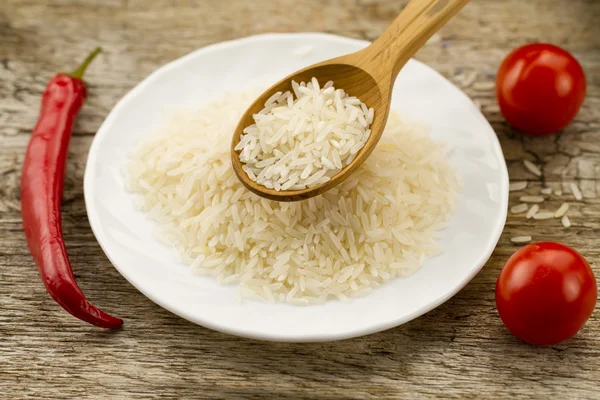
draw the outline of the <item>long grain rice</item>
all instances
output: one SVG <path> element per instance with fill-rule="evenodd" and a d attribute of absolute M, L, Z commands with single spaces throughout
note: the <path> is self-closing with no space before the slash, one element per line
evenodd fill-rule
<path fill-rule="evenodd" d="M 530 203 L 540 203 L 544 201 L 544 198 L 541 196 L 521 196 L 520 199 L 521 202 Z"/>
<path fill-rule="evenodd" d="M 574 196 L 576 200 L 580 201 L 583 197 L 581 192 L 577 184 L 572 182 L 571 184 L 570 182 L 570 187 L 571 191 Z"/>
<path fill-rule="evenodd" d="M 542 174 L 541 170 L 540 170 L 539 166 L 528 160 L 523 160 L 523 163 L 527 170 L 531 172 L 533 174 L 537 176 L 541 176 Z"/>
<path fill-rule="evenodd" d="M 542 220 L 554 218 L 554 214 L 553 212 L 543 211 L 541 212 L 537 212 L 537 213 L 533 215 L 533 218 L 537 220 Z"/>
<path fill-rule="evenodd" d="M 509 191 L 519 191 L 523 190 L 527 188 L 528 182 L 526 181 L 519 181 L 517 182 L 511 182 L 509 185 Z"/>
<path fill-rule="evenodd" d="M 405 122 L 392 112 L 380 144 L 362 166 L 347 180 L 322 195 L 301 202 L 281 203 L 260 198 L 244 188 L 230 166 L 230 136 L 240 117 L 258 93 L 250 92 L 220 98 L 197 111 L 177 113 L 153 135 L 146 138 L 133 149 L 124 171 L 126 188 L 136 195 L 135 204 L 151 219 L 157 222 L 156 235 L 173 247 L 181 260 L 190 265 L 195 273 L 213 276 L 219 284 L 238 282 L 242 298 L 264 301 L 282 301 L 297 305 L 318 304 L 330 299 L 349 299 L 366 294 L 387 280 L 413 274 L 425 260 L 441 250 L 433 244 L 437 233 L 444 225 L 453 211 L 460 185 L 456 174 L 446 161 L 446 147 L 433 141 L 421 126 Z M 299 164 L 299 168 L 289 173 L 299 177 L 308 164 Z"/>
<path fill-rule="evenodd" d="M 569 204 L 565 202 L 556 210 L 554 214 L 554 218 L 560 218 L 565 215 L 569 208 Z"/>
<path fill-rule="evenodd" d="M 480 82 L 477 82 L 472 85 L 473 90 L 483 91 L 487 91 L 495 89 L 496 85 L 494 81 L 484 81 Z"/>
<path fill-rule="evenodd" d="M 303 189 L 319 185 L 328 181 L 337 174 L 355 158 L 355 154 L 364 146 L 371 132 L 369 127 L 374 118 L 374 110 L 369 108 L 357 98 L 349 95 L 341 89 L 335 89 L 331 80 L 322 87 L 315 77 L 309 82 L 292 82 L 292 91 L 278 92 L 272 95 L 265 103 L 263 109 L 253 116 L 255 123 L 245 128 L 234 150 L 239 151 L 240 160 L 244 165 L 243 169 L 250 179 L 261 185 L 280 191 Z"/>
<path fill-rule="evenodd" d="M 539 210 L 539 206 L 536 204 L 534 204 L 529 210 L 526 215 L 526 216 L 527 219 L 531 219 L 537 212 Z"/>
<path fill-rule="evenodd" d="M 512 207 L 511 208 L 511 213 L 516 214 L 526 212 L 528 209 L 528 204 L 523 203 Z"/>
<path fill-rule="evenodd" d="M 516 244 L 519 244 L 531 242 L 532 238 L 531 236 L 518 236 L 516 237 L 512 237 L 510 241 Z"/>

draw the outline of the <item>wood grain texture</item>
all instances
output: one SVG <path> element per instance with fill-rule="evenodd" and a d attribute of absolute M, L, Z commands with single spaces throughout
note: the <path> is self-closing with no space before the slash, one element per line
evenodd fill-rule
<path fill-rule="evenodd" d="M 536 195 L 542 184 L 557 188 L 564 182 L 578 181 L 584 195 L 583 201 L 572 203 L 569 213 L 574 227 L 565 231 L 557 220 L 535 221 L 510 215 L 498 247 L 480 274 L 451 300 L 422 317 L 400 327 L 358 339 L 322 344 L 275 344 L 237 338 L 196 326 L 163 310 L 135 290 L 112 267 L 94 239 L 86 217 L 82 189 L 83 170 L 89 145 L 100 123 L 121 96 L 159 65 L 207 44 L 263 32 L 322 31 L 373 40 L 387 27 L 407 0 L 273 0 L 269 1 L 177 0 L 53 0 L 3 0 L 0 5 L 0 285 L 0 391 L 2 398 L 86 398 L 109 399 L 165 398 L 322 399 L 407 398 L 536 398 L 591 399 L 600 397 L 600 315 L 597 310 L 578 336 L 553 348 L 535 348 L 519 342 L 506 331 L 496 313 L 493 290 L 498 271 L 514 249 L 509 237 L 530 233 L 535 239 L 565 241 L 584 253 L 600 277 L 598 173 L 600 169 L 600 4 L 595 0 L 474 0 L 445 27 L 438 37 L 416 55 L 458 84 L 479 104 L 500 138 L 512 180 L 529 180 L 528 193 Z M 104 332 L 73 319 L 48 297 L 25 245 L 19 214 L 19 177 L 23 154 L 38 112 L 40 96 L 48 79 L 57 71 L 71 68 L 98 43 L 106 50 L 89 69 L 90 97 L 76 125 L 71 147 L 63 209 L 65 237 L 77 278 L 87 296 L 98 306 L 125 319 L 125 328 L 117 332 Z M 503 122 L 490 83 L 503 56 L 515 46 L 532 41 L 549 41 L 571 50 L 581 62 L 589 79 L 588 97 L 575 122 L 559 135 L 530 139 L 515 132 Z M 523 168 L 523 158 L 541 164 L 544 175 L 540 180 Z M 574 200 L 567 190 L 559 199 L 555 195 L 543 207 L 556 209 L 564 199 Z M 517 204 L 519 194 L 511 193 L 511 205 Z"/>

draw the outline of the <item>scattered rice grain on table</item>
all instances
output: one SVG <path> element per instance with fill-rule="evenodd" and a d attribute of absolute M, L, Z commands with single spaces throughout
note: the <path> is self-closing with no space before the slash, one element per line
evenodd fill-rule
<path fill-rule="evenodd" d="M 526 215 L 526 216 L 527 219 L 531 219 L 537 212 L 539 210 L 539 206 L 536 204 L 534 204 L 529 210 Z"/>
<path fill-rule="evenodd" d="M 471 73 L 463 74 L 462 85 L 464 88 L 471 86 L 476 80 L 478 75 L 477 71 L 472 71 Z"/>
<path fill-rule="evenodd" d="M 421 125 L 408 123 L 392 112 L 381 141 L 367 161 L 343 183 L 322 195 L 301 202 L 281 203 L 263 199 L 246 190 L 236 177 L 230 165 L 230 135 L 241 116 L 258 92 L 224 96 L 196 111 L 178 113 L 157 131 L 136 146 L 123 170 L 127 189 L 136 194 L 136 204 L 151 219 L 157 221 L 156 236 L 174 248 L 183 262 L 190 264 L 194 272 L 214 276 L 219 283 L 239 282 L 242 297 L 302 305 L 323 302 L 331 298 L 343 299 L 363 295 L 394 277 L 412 275 L 426 259 L 441 252 L 435 242 L 440 229 L 444 228 L 453 212 L 460 185 L 458 177 L 446 159 L 447 148 L 431 139 Z"/>
<path fill-rule="evenodd" d="M 496 85 L 494 81 L 481 81 L 483 82 L 478 82 L 474 83 L 472 87 L 474 90 L 483 91 L 490 91 L 496 88 Z"/>
<path fill-rule="evenodd" d="M 571 224 L 569 217 L 566 215 L 564 215 L 561 220 L 563 227 L 568 228 L 572 225 Z"/>
<path fill-rule="evenodd" d="M 583 197 L 581 192 L 577 184 L 572 182 L 571 184 L 570 182 L 570 187 L 571 191 L 574 196 L 576 200 L 580 201 Z"/>
<path fill-rule="evenodd" d="M 512 207 L 511 208 L 511 213 L 516 214 L 526 212 L 528 209 L 528 204 L 523 203 Z"/>
<path fill-rule="evenodd" d="M 520 181 L 518 182 L 511 182 L 509 185 L 509 191 L 519 191 L 523 190 L 527 188 L 528 182 L 526 181 Z"/>
<path fill-rule="evenodd" d="M 532 241 L 532 237 L 530 236 L 518 236 L 516 237 L 512 237 L 510 241 L 516 244 L 527 243 Z"/>
<path fill-rule="evenodd" d="M 537 220 L 541 220 L 550 219 L 554 218 L 554 214 L 553 212 L 545 211 L 541 211 L 543 212 L 538 212 L 533 215 L 533 218 Z"/>
<path fill-rule="evenodd" d="M 555 211 L 554 216 L 556 218 L 560 218 L 565 215 L 569 208 L 569 204 L 565 202 Z"/>
<path fill-rule="evenodd" d="M 527 170 L 528 170 L 533 174 L 537 176 L 541 176 L 542 174 L 541 170 L 540 169 L 537 165 L 532 162 L 528 160 L 523 160 L 523 163 Z"/>
<path fill-rule="evenodd" d="M 499 106 L 497 104 L 493 104 L 487 104 L 485 107 L 485 111 L 489 113 L 498 113 L 501 111 Z"/>
<path fill-rule="evenodd" d="M 544 198 L 541 196 L 521 196 L 520 199 L 521 202 L 530 203 L 540 203 L 544 201 Z"/>

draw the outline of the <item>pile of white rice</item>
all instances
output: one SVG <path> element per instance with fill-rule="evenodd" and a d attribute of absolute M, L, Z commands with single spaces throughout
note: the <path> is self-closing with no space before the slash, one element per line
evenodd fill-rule
<path fill-rule="evenodd" d="M 156 237 L 174 247 L 182 261 L 190 264 L 195 273 L 213 275 L 220 284 L 239 282 L 241 297 L 303 305 L 323 302 L 330 298 L 344 299 L 363 295 L 394 277 L 411 275 L 425 260 L 441 251 L 434 243 L 440 229 L 444 227 L 453 211 L 459 187 L 457 176 L 446 160 L 446 147 L 431 140 L 423 126 L 407 123 L 392 112 L 382 140 L 365 164 L 343 183 L 322 195 L 301 202 L 281 203 L 261 198 L 245 189 L 235 175 L 230 164 L 230 138 L 239 118 L 259 92 L 224 96 L 199 110 L 177 114 L 133 150 L 124 171 L 126 187 L 136 195 L 136 204 L 151 219 L 157 221 Z"/>
<path fill-rule="evenodd" d="M 365 144 L 371 132 L 369 128 L 374 118 L 374 110 L 369 108 L 356 97 L 350 96 L 341 89 L 335 89 L 331 80 L 321 88 L 317 79 L 313 77 L 309 83 L 292 81 L 292 91 L 277 92 L 266 101 L 263 109 L 253 116 L 255 123 L 245 128 L 235 149 L 240 152 L 240 161 L 244 164 L 242 168 L 250 179 L 265 187 L 279 191 L 304 189 L 322 184 L 328 181 L 354 160 L 357 153 Z"/>

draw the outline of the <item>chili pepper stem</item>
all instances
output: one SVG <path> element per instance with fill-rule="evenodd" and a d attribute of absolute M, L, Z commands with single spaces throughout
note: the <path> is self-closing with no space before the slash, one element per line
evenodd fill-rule
<path fill-rule="evenodd" d="M 98 54 L 102 51 L 102 47 L 96 47 L 86 58 L 79 67 L 69 74 L 68 75 L 74 78 L 81 79 L 79 80 L 83 79 L 83 76 L 85 71 L 89 65 Z"/>

